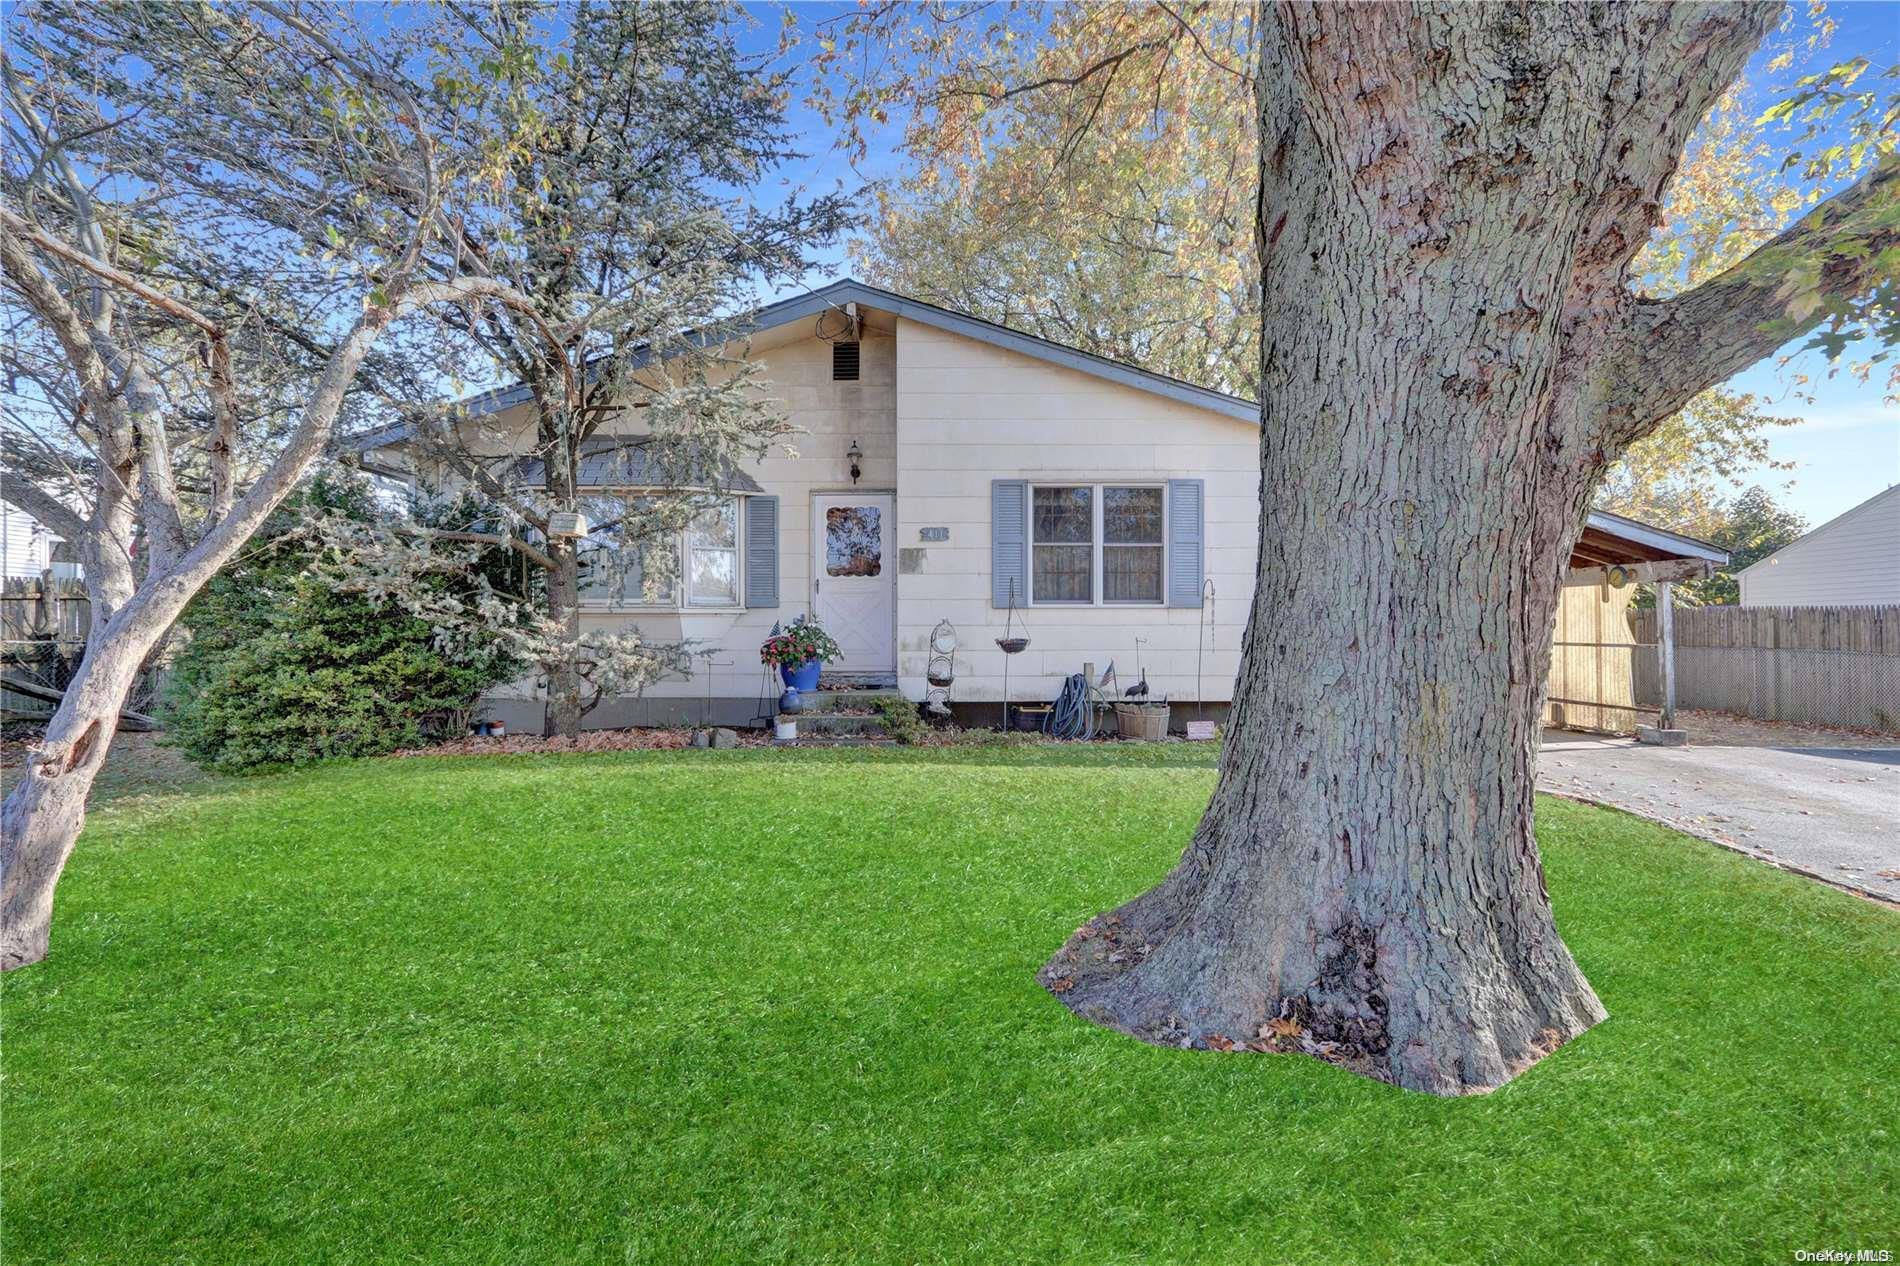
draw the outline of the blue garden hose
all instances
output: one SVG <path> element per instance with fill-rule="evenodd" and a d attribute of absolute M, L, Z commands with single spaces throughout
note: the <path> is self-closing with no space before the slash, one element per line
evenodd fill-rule
<path fill-rule="evenodd" d="M 1052 738 L 1066 740 L 1093 738 L 1095 721 L 1088 695 L 1089 684 L 1084 676 L 1078 673 L 1068 677 L 1061 692 L 1043 721 L 1042 731 Z"/>

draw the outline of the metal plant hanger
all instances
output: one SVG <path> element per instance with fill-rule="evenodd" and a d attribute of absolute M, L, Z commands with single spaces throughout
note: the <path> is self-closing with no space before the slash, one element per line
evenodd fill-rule
<path fill-rule="evenodd" d="M 1003 692 L 1003 728 L 1006 733 L 1009 729 L 1009 708 L 1010 692 L 1009 688 L 1010 658 L 1026 649 L 1030 643 L 1028 637 L 1013 635 L 1012 630 L 1016 617 L 1016 581 L 1010 578 L 1005 633 L 1003 637 L 996 639 L 996 645 L 1005 653 Z"/>

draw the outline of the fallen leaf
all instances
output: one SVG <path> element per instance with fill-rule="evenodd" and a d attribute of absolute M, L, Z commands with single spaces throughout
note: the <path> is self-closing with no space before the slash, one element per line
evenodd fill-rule
<path fill-rule="evenodd" d="M 1053 981 L 1050 986 L 1053 993 L 1066 993 L 1074 987 L 1073 979 L 1065 976 Z"/>
<path fill-rule="evenodd" d="M 1219 1034 L 1212 1034 L 1207 1037 L 1206 1041 L 1210 1049 L 1221 1052 L 1231 1052 L 1235 1046 L 1234 1040 Z"/>
<path fill-rule="evenodd" d="M 1260 1037 L 1275 1037 L 1296 1038 L 1302 1034 L 1302 1027 L 1297 1020 L 1290 1017 L 1279 1017 L 1268 1021 L 1260 1030 Z"/>

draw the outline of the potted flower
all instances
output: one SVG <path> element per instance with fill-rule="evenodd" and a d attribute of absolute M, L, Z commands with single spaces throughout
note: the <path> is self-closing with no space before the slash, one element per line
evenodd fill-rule
<path fill-rule="evenodd" d="M 803 694 L 815 689 L 824 663 L 842 658 L 840 649 L 834 639 L 815 621 L 801 615 L 782 631 L 776 629 L 761 646 L 761 661 L 768 665 L 776 665 L 786 686 Z"/>

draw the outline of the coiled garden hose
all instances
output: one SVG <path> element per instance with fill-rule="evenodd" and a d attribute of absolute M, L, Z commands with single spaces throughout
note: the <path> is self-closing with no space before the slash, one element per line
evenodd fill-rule
<path fill-rule="evenodd" d="M 1042 730 L 1050 737 L 1064 740 L 1093 739 L 1095 728 L 1094 710 L 1090 705 L 1088 680 L 1080 673 L 1068 677 L 1060 694 L 1043 721 Z"/>

